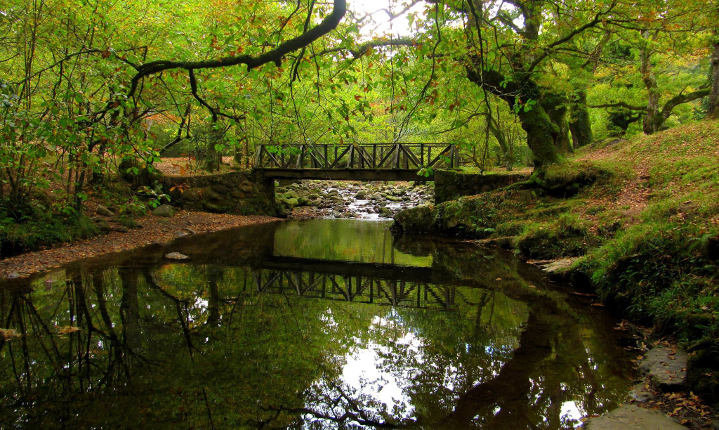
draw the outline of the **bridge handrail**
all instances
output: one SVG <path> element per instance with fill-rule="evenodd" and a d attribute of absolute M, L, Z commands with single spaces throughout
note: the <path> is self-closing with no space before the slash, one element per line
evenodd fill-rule
<path fill-rule="evenodd" d="M 351 144 L 261 144 L 256 154 L 255 168 L 264 169 L 353 169 L 376 170 L 388 169 L 395 170 L 419 170 L 425 168 L 454 168 L 459 166 L 459 151 L 456 144 L 444 143 L 355 143 Z"/>

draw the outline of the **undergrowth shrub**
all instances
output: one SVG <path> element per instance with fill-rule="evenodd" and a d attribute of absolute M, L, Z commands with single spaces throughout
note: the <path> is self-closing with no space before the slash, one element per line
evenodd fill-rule
<path fill-rule="evenodd" d="M 680 338 L 694 339 L 719 333 L 718 328 L 719 305 L 717 279 L 719 268 L 711 243 L 717 240 L 717 231 L 702 232 L 692 225 L 681 225 L 658 221 L 638 224 L 622 232 L 599 248 L 595 250 L 580 263 L 580 268 L 590 274 L 602 298 L 622 309 L 626 309 L 630 317 L 648 322 L 653 320 L 656 326 L 666 331 L 676 330 Z"/>
<path fill-rule="evenodd" d="M 27 206 L 18 211 L 15 207 L 12 214 L 8 213 L 5 203 L 1 201 L 0 206 L 0 259 L 26 252 L 36 250 L 42 247 L 73 240 L 87 238 L 97 234 L 99 229 L 90 218 L 77 213 L 70 208 L 64 208 L 64 211 L 59 213 L 39 205 Z"/>

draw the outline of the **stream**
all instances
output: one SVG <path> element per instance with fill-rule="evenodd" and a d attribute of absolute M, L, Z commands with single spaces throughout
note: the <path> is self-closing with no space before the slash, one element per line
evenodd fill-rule
<path fill-rule="evenodd" d="M 0 319 L 7 341 L 0 336 L 0 428 L 361 428 L 388 427 L 516 429 L 525 428 L 560 429 L 580 426 L 583 418 L 605 412 L 625 400 L 634 369 L 609 316 L 566 288 L 548 283 L 540 272 L 506 252 L 455 241 L 426 238 L 393 238 L 388 222 L 317 218 L 251 226 L 232 231 L 178 239 L 171 245 L 80 262 L 24 283 L 0 286 Z M 190 256 L 188 261 L 169 261 L 164 256 L 173 250 Z"/>

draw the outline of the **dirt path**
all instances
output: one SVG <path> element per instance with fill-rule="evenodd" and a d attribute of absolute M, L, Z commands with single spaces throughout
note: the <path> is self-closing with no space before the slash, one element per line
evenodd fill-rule
<path fill-rule="evenodd" d="M 279 219 L 266 216 L 245 216 L 187 211 L 179 211 L 173 218 L 147 216 L 137 219 L 139 228 L 124 232 L 112 232 L 90 239 L 62 245 L 54 248 L 23 254 L 0 261 L 0 280 L 10 278 L 25 278 L 82 259 L 139 248 L 155 243 L 167 243 L 180 236 L 224 230 L 254 224 L 273 222 Z"/>

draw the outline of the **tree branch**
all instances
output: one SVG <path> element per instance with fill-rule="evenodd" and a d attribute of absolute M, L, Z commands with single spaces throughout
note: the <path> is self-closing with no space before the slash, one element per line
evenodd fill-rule
<path fill-rule="evenodd" d="M 710 93 L 710 88 L 704 88 L 690 93 L 684 94 L 680 94 L 672 98 L 665 103 L 662 109 L 662 117 L 666 120 L 671 114 L 674 108 L 679 105 L 685 103 L 708 96 Z"/>
<path fill-rule="evenodd" d="M 372 48 L 394 46 L 406 46 L 410 47 L 416 45 L 416 42 L 408 38 L 401 38 L 397 39 L 379 39 L 366 42 L 353 48 L 349 47 L 340 47 L 328 49 L 315 53 L 312 57 L 320 56 L 332 53 L 344 52 L 348 52 L 356 59 L 368 53 Z"/>
<path fill-rule="evenodd" d="M 271 62 L 279 65 L 285 55 L 308 45 L 336 28 L 346 12 L 346 0 L 334 0 L 334 6 L 331 14 L 324 18 L 322 22 L 313 28 L 294 38 L 281 43 L 275 48 L 256 57 L 248 55 L 232 56 L 212 60 L 198 61 L 179 61 L 159 60 L 146 63 L 138 66 L 136 74 L 132 79 L 128 97 L 133 97 L 142 78 L 173 69 L 182 69 L 191 70 L 227 67 L 245 64 L 249 70 Z"/>
<path fill-rule="evenodd" d="M 592 27 L 593 27 L 602 22 L 604 16 L 608 14 L 613 10 L 617 3 L 614 0 L 607 10 L 596 14 L 593 20 L 573 30 L 563 37 L 556 40 L 543 48 L 543 52 L 533 61 L 528 70 L 530 72 L 545 58 L 549 55 L 553 48 L 569 41 L 579 34 Z"/>

